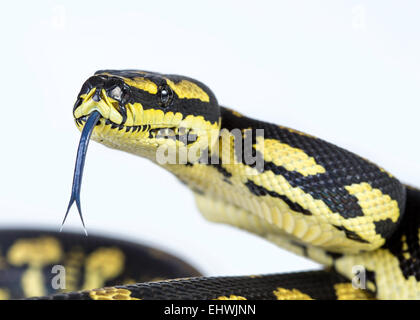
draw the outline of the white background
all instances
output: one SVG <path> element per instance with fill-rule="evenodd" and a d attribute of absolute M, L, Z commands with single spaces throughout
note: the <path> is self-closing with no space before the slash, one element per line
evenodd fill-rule
<path fill-rule="evenodd" d="M 57 231 L 69 200 L 74 163 L 79 134 L 72 119 L 72 106 L 83 81 L 99 68 L 134 68 L 187 75 L 199 79 L 211 87 L 221 103 L 253 117 L 292 127 L 316 135 L 353 151 L 378 163 L 405 182 L 420 186 L 420 110 L 420 2 L 350 1 L 292 1 L 274 2 L 178 1 L 32 1 L 3 3 L 0 12 L 1 54 L 0 95 L 1 109 L 0 226 L 47 227 Z M 228 226 L 212 224 L 203 219 L 196 208 L 191 193 L 166 172 L 145 160 L 92 143 L 89 150 L 82 195 L 82 204 L 88 229 L 92 233 L 108 234 L 156 245 L 187 259 L 207 275 L 248 274 L 304 270 L 320 266 L 289 253 L 257 237 Z M 83 233 L 76 211 L 72 210 L 65 229 Z"/>

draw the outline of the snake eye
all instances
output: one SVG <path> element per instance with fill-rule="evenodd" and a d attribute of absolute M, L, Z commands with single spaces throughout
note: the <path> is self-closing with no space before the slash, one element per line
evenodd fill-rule
<path fill-rule="evenodd" d="M 160 101 L 161 106 L 166 107 L 172 102 L 173 95 L 173 91 L 172 90 L 168 85 L 164 84 L 159 87 L 158 94 Z"/>

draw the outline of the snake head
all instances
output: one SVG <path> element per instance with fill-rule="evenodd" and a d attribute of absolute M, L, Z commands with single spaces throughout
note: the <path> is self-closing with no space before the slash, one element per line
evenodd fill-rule
<path fill-rule="evenodd" d="M 150 158 L 154 161 L 160 146 L 169 151 L 174 151 L 177 155 L 185 151 L 192 160 L 199 158 L 204 150 L 212 148 L 218 137 L 220 126 L 220 111 L 216 98 L 207 86 L 193 79 L 176 75 L 167 75 L 151 72 L 132 70 L 102 70 L 97 72 L 84 83 L 79 94 L 73 110 L 73 114 L 78 128 L 82 129 L 89 115 L 94 111 L 98 111 L 101 116 L 92 134 L 92 139 L 111 147 Z"/>

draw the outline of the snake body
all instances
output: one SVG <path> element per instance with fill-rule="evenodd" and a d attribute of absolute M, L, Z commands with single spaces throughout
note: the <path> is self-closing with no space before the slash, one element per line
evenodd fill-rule
<path fill-rule="evenodd" d="M 398 299 L 420 299 L 420 191 L 403 184 L 382 168 L 359 156 L 318 138 L 296 130 L 247 117 L 231 109 L 220 106 L 211 90 L 203 83 L 187 77 L 135 70 L 100 70 L 85 82 L 77 98 L 73 113 L 77 127 L 82 130 L 94 113 L 97 118 L 91 130 L 92 139 L 109 147 L 141 156 L 150 160 L 172 173 L 193 192 L 200 212 L 210 221 L 229 224 L 257 234 L 286 249 L 320 263 L 326 267 L 326 271 L 246 277 L 192 278 L 114 287 L 105 289 L 52 296 L 58 298 L 116 298 L 120 289 L 134 298 L 261 299 L 353 299 L 359 298 Z M 355 276 L 355 268 L 362 271 L 366 281 L 365 288 L 354 288 L 350 282 Z"/>

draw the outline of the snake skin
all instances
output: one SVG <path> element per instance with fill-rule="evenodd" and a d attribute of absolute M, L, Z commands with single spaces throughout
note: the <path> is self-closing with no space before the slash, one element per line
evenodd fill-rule
<path fill-rule="evenodd" d="M 171 172 L 193 191 L 200 212 L 210 221 L 230 224 L 257 234 L 285 248 L 323 264 L 349 280 L 354 277 L 354 267 L 362 267 L 367 280 L 367 288 L 380 299 L 420 298 L 420 289 L 418 260 L 419 232 L 417 219 L 419 191 L 409 189 L 384 169 L 353 153 L 318 138 L 296 130 L 247 117 L 233 110 L 220 106 L 213 92 L 201 82 L 186 77 L 134 70 L 101 70 L 85 82 L 73 111 L 78 128 L 82 129 L 90 114 L 100 113 L 100 120 L 92 131 L 92 139 L 115 149 L 126 151 L 152 160 Z M 156 157 L 161 146 L 174 149 L 179 156 L 182 150 L 199 150 L 199 159 L 175 164 L 160 164 Z M 194 141 L 182 140 L 181 127 L 185 129 L 195 137 Z M 175 132 L 169 137 L 167 128 L 174 128 Z M 258 136 L 258 130 L 263 131 L 263 136 Z M 203 140 L 208 142 L 203 149 Z M 249 157 L 256 162 L 250 164 Z"/>
<path fill-rule="evenodd" d="M 333 272 L 319 271 L 258 276 L 218 277 L 201 277 L 144 283 L 107 288 L 100 290 L 62 294 L 57 294 L 39 299 L 68 300 L 76 300 L 94 298 L 108 300 L 112 300 L 112 294 L 118 290 L 128 290 L 131 298 L 146 300 L 210 300 L 214 299 L 223 300 L 281 300 L 310 299 L 325 300 L 348 299 L 368 299 L 374 296 L 370 294 L 361 294 L 354 290 L 346 279 Z"/>
<path fill-rule="evenodd" d="M 404 185 L 390 173 L 366 159 L 316 137 L 296 130 L 247 117 L 231 109 L 220 106 L 214 94 L 205 84 L 187 77 L 135 70 L 100 70 L 84 83 L 73 110 L 76 125 L 82 134 L 77 161 L 70 205 L 75 201 L 81 217 L 80 195 L 81 175 L 89 137 L 111 148 L 121 150 L 149 159 L 172 173 L 193 192 L 199 210 L 208 221 L 229 224 L 259 235 L 280 246 L 324 265 L 328 270 L 293 274 L 241 277 L 196 278 L 140 283 L 134 285 L 106 287 L 89 291 L 56 294 L 45 299 L 87 299 L 102 300 L 125 299 L 277 299 L 420 299 L 420 255 L 419 242 L 420 220 L 420 191 Z M 351 286 L 355 267 L 360 268 L 366 277 L 366 286 L 362 289 Z M 162 147 L 176 154 L 177 163 L 162 163 L 156 158 Z M 183 151 L 189 153 L 186 161 L 181 161 Z M 86 279 L 99 276 L 86 273 Z M 102 257 L 96 263 L 101 266 Z"/>

